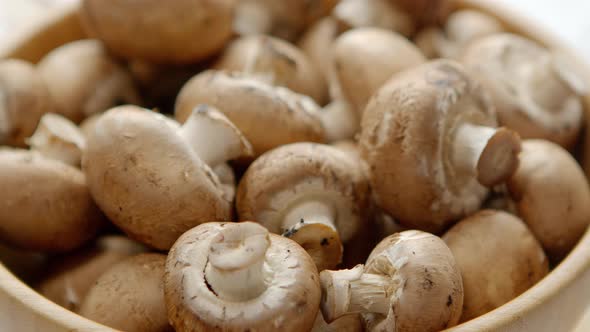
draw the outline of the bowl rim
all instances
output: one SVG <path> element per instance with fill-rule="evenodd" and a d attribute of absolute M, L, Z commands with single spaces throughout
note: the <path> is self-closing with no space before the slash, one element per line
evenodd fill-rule
<path fill-rule="evenodd" d="M 529 312 L 534 311 L 545 302 L 554 297 L 590 269 L 590 229 L 588 229 L 568 256 L 543 279 L 518 297 L 488 313 L 444 331 L 451 332 L 500 329 L 511 324 L 525 316 Z M 78 5 L 74 4 L 63 8 L 51 15 L 0 50 L 0 58 L 18 58 L 36 62 L 47 52 L 60 45 L 70 41 L 86 38 L 77 17 Z M 89 320 L 50 301 L 35 291 L 10 272 L 4 265 L 0 262 L 0 292 L 11 300 L 32 311 L 35 315 L 69 330 L 100 331 L 117 331 Z M 479 10 L 498 18 L 510 31 L 518 33 L 553 49 L 564 51 L 579 63 L 583 69 L 582 74 L 587 82 L 590 82 L 590 67 L 552 33 L 539 24 L 507 7 L 489 0 L 455 0 L 459 8 L 469 8 Z M 585 103 L 586 113 L 590 112 L 590 96 L 586 96 Z"/>

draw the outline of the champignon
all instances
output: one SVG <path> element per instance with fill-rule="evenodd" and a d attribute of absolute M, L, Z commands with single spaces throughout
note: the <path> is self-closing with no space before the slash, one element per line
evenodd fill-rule
<path fill-rule="evenodd" d="M 107 326 L 126 332 L 173 332 L 172 328 L 168 322 L 164 300 L 163 282 L 166 259 L 165 255 L 153 253 L 144 253 L 126 259 L 109 268 L 100 276 L 83 301 L 80 310 L 80 315 Z"/>
<path fill-rule="evenodd" d="M 229 44 L 214 67 L 221 70 L 241 72 L 273 85 L 286 87 L 295 92 L 312 97 L 318 104 L 324 104 L 327 98 L 327 87 L 321 74 L 302 51 L 288 42 L 277 38 L 261 35 L 247 36 L 238 39 Z"/>
<path fill-rule="evenodd" d="M 428 233 L 411 230 L 392 235 L 381 241 L 375 248 L 364 265 L 359 265 L 352 269 L 335 271 L 325 270 L 320 273 L 320 279 L 323 295 L 321 309 L 326 322 L 331 322 L 346 314 L 361 313 L 367 331 L 379 331 L 396 332 L 413 331 L 434 332 L 456 325 L 460 318 L 463 301 L 463 289 L 460 271 L 450 250 L 440 238 Z"/>
<path fill-rule="evenodd" d="M 507 33 L 489 36 L 476 41 L 466 48 L 461 57 L 462 63 L 476 75 L 491 93 L 501 124 L 514 130 L 524 138 L 536 138 L 549 140 L 569 149 L 576 142 L 583 121 L 584 107 L 580 96 L 587 93 L 585 84 L 575 71 L 572 61 L 561 53 L 549 50 L 523 37 Z"/>
<path fill-rule="evenodd" d="M 35 287 L 39 293 L 52 301 L 69 310 L 77 312 L 81 303 L 90 289 L 105 270 L 126 258 L 146 251 L 145 247 L 123 236 L 117 235 L 100 237 L 90 246 L 66 256 L 52 259 L 48 275 Z"/>
<path fill-rule="evenodd" d="M 181 234 L 200 223 L 212 220 L 230 220 L 232 215 L 232 198 L 228 196 L 212 169 L 228 160 L 252 154 L 251 146 L 225 116 L 211 107 L 201 105 L 196 107 L 184 126 L 180 126 L 174 121 L 162 115 L 134 106 L 120 106 L 107 111 L 96 123 L 94 129 L 87 138 L 87 149 L 83 157 L 83 168 L 87 175 L 89 187 L 95 200 L 111 221 L 136 240 L 158 249 L 167 250 Z"/>
<path fill-rule="evenodd" d="M 496 128 L 497 122 L 493 107 L 480 84 L 469 76 L 462 66 L 449 60 L 436 60 L 406 71 L 394 77 L 381 88 L 365 108 L 359 145 L 363 156 L 369 166 L 373 192 L 377 205 L 405 226 L 433 232 L 440 231 L 453 221 L 478 210 L 488 191 L 487 188 L 502 182 L 511 176 L 517 168 L 520 142 L 517 134 L 505 128 Z"/>
<path fill-rule="evenodd" d="M 313 261 L 301 247 L 292 240 L 270 233 L 264 227 L 252 222 L 230 223 L 209 222 L 196 227 L 183 234 L 171 249 L 167 259 L 164 285 L 166 305 L 170 322 L 178 332 L 201 331 L 243 331 L 248 329 L 254 331 L 309 331 L 313 326 L 321 297 L 318 273 Z"/>
<path fill-rule="evenodd" d="M 565 256 L 575 245 L 582 236 L 590 223 L 590 188 L 582 170 L 573 157 L 565 150 L 556 144 L 542 140 L 524 140 L 523 145 L 523 150 L 520 156 L 520 165 L 514 175 L 507 183 L 510 194 L 516 205 L 518 213 L 541 244 L 550 258 L 557 261 Z"/>
<path fill-rule="evenodd" d="M 461 272 L 464 291 L 463 312 L 460 321 L 467 321 L 484 314 L 500 306 L 516 297 L 534 285 L 548 273 L 548 260 L 540 244 L 522 221 L 513 215 L 505 212 L 490 210 L 482 210 L 453 226 L 442 238 L 450 249 Z"/>
<path fill-rule="evenodd" d="M 53 108 L 53 103 L 49 95 L 48 89 L 40 75 L 33 65 L 25 61 L 13 59 L 7 60 L 0 60 L 0 144 L 21 147 L 25 147 L 25 139 L 31 135 L 34 131 L 40 118 L 46 113 L 50 112 Z"/>
<path fill-rule="evenodd" d="M 264 154 L 254 161 L 245 174 L 238 187 L 237 200 L 237 210 L 241 220 L 255 220 L 274 233 L 282 234 L 296 241 L 311 255 L 320 271 L 326 268 L 334 268 L 342 261 L 342 243 L 348 242 L 364 225 L 369 193 L 368 182 L 361 169 L 344 153 L 330 146 L 310 143 L 296 143 L 277 148 Z"/>
<path fill-rule="evenodd" d="M 337 20 L 340 30 L 357 29 L 357 28 L 370 27 L 385 29 L 394 31 L 406 36 L 410 36 L 415 30 L 415 23 L 410 16 L 399 8 L 390 0 L 374 0 L 370 1 L 364 0 L 341 0 L 332 12 L 332 16 Z"/>
<path fill-rule="evenodd" d="M 80 166 L 81 158 L 82 154 L 85 149 L 86 143 L 84 135 L 76 125 L 66 118 L 58 114 L 48 113 L 42 117 L 36 130 L 32 136 L 26 141 L 32 150 L 38 151 L 47 158 L 59 160 L 67 164 L 78 167 Z"/>
<path fill-rule="evenodd" d="M 139 104 L 139 98 L 132 79 L 127 70 L 110 56 L 102 44 L 96 40 L 87 39 L 71 42 L 57 48 L 48 53 L 38 64 L 38 70 L 48 89 L 55 106 L 54 112 L 61 114 L 76 123 L 80 123 L 83 119 L 93 114 L 102 112 L 118 104 L 125 103 Z"/>
<path fill-rule="evenodd" d="M 360 122 L 356 112 L 352 106 L 346 101 L 342 99 L 336 99 L 321 109 L 318 114 L 325 131 L 326 141 L 330 143 L 344 140 L 353 139 L 360 129 Z"/>
<path fill-rule="evenodd" d="M 345 98 L 352 104 L 360 118 L 366 105 L 370 98 L 389 78 L 405 69 L 411 68 L 419 65 L 427 61 L 419 49 L 404 37 L 391 31 L 374 28 L 359 28 L 344 33 L 334 42 L 333 49 L 337 76 Z"/>
<path fill-rule="evenodd" d="M 238 73 L 229 73 L 221 71 L 208 70 L 193 77 L 182 89 L 177 97 L 175 109 L 175 116 L 178 121 L 184 122 L 197 104 L 208 104 L 218 108 L 222 112 L 240 129 L 252 145 L 257 156 L 277 146 L 302 141 L 320 142 L 324 141 L 324 130 L 318 115 L 319 107 L 311 98 L 297 94 L 285 88 L 272 86 Z"/>

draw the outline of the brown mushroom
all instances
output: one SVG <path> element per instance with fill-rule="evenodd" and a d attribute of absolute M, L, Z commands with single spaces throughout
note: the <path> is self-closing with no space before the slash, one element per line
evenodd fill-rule
<path fill-rule="evenodd" d="M 342 99 L 336 99 L 321 109 L 318 114 L 325 131 L 326 141 L 330 143 L 345 140 L 353 139 L 360 129 L 360 122 L 354 108 L 346 101 Z"/>
<path fill-rule="evenodd" d="M 66 118 L 58 114 L 48 113 L 42 117 L 36 130 L 32 136 L 26 140 L 31 149 L 39 152 L 47 158 L 59 160 L 67 164 L 78 167 L 80 166 L 81 158 L 82 154 L 86 147 L 86 143 L 84 135 L 76 125 Z"/>
<path fill-rule="evenodd" d="M 451 251 L 461 272 L 464 291 L 463 312 L 460 321 L 467 321 L 484 314 L 500 306 L 516 297 L 534 285 L 548 273 L 548 261 L 540 244 L 522 221 L 509 213 L 491 210 L 483 210 L 461 221 L 444 234 L 443 239 Z"/>
<path fill-rule="evenodd" d="M 433 235 L 419 231 L 405 231 L 386 238 L 377 245 L 369 257 L 365 265 L 359 265 L 352 269 L 335 271 L 326 270 L 321 272 L 320 277 L 323 296 L 321 307 L 323 315 L 327 322 L 331 322 L 346 314 L 361 313 L 367 331 L 379 331 L 396 332 L 413 331 L 434 332 L 456 325 L 460 318 L 463 301 L 463 289 L 460 271 L 450 250 L 441 239 Z"/>
<path fill-rule="evenodd" d="M 170 322 L 178 332 L 203 331 L 294 331 L 310 331 L 318 311 L 320 299 L 319 277 L 313 261 L 301 247 L 291 240 L 268 232 L 265 228 L 253 222 L 231 223 L 210 222 L 196 227 L 182 235 L 172 248 L 167 259 L 164 287 L 166 305 Z"/>
<path fill-rule="evenodd" d="M 510 194 L 516 205 L 519 215 L 524 221 L 541 244 L 550 258 L 557 261 L 565 256 L 575 245 L 587 229 L 590 222 L 590 188 L 582 170 L 575 160 L 566 150 L 551 142 L 540 140 L 524 140 L 523 145 L 523 150 L 520 156 L 520 165 L 514 175 L 507 183 Z"/>
<path fill-rule="evenodd" d="M 25 147 L 25 139 L 33 133 L 41 117 L 53 109 L 53 104 L 46 85 L 38 72 L 32 64 L 21 60 L 11 59 L 9 60 L 0 60 L 0 144 L 21 147 Z"/>
<path fill-rule="evenodd" d="M 331 146 L 308 143 L 296 143 L 277 148 L 262 155 L 250 166 L 238 186 L 237 203 L 237 210 L 241 220 L 255 220 L 273 232 L 289 237 L 301 245 L 315 261 L 319 271 L 328 268 L 334 268 L 342 261 L 342 243 L 348 242 L 364 227 L 369 191 L 368 182 L 361 169 L 345 154 Z"/>
<path fill-rule="evenodd" d="M 415 23 L 411 17 L 405 12 L 401 10 L 390 0 L 374 0 L 370 1 L 364 0 L 341 0 L 334 9 L 332 15 L 338 22 L 340 30 L 357 29 L 357 28 L 370 27 L 385 29 L 394 31 L 406 36 L 410 36 L 414 31 L 416 27 Z"/>
<path fill-rule="evenodd" d="M 54 112 L 61 114 L 76 123 L 80 123 L 84 119 L 90 115 L 104 111 L 118 104 L 125 103 L 139 104 L 139 98 L 131 77 L 127 70 L 113 59 L 109 55 L 101 43 L 96 40 L 87 39 L 71 42 L 55 49 L 46 55 L 38 64 L 38 70 L 46 84 L 55 106 Z"/>
<path fill-rule="evenodd" d="M 433 232 L 440 231 L 453 221 L 478 210 L 488 191 L 486 187 L 491 187 L 502 182 L 511 176 L 517 168 L 520 142 L 517 134 L 504 128 L 498 129 L 494 110 L 482 88 L 459 64 L 448 60 L 436 60 L 406 71 L 394 77 L 377 92 L 365 109 L 360 140 L 360 147 L 363 157 L 369 165 L 372 188 L 378 206 L 405 226 Z"/>
<path fill-rule="evenodd" d="M 164 300 L 163 282 L 166 259 L 165 255 L 153 253 L 145 253 L 128 258 L 116 264 L 103 273 L 89 291 L 80 308 L 80 315 L 107 326 L 127 332 L 173 332 L 172 328 L 168 322 Z"/>
<path fill-rule="evenodd" d="M 212 169 L 228 160 L 252 154 L 251 146 L 224 115 L 207 105 L 199 105 L 182 127 L 172 120 L 162 115 L 133 106 L 122 106 L 109 110 L 99 119 L 87 140 L 87 149 L 83 159 L 83 168 L 87 175 L 89 187 L 97 203 L 110 219 L 131 237 L 143 243 L 158 249 L 168 249 L 181 234 L 200 223 L 212 220 L 230 220 L 232 213 L 232 200 Z"/>
<path fill-rule="evenodd" d="M 569 149 L 576 141 L 583 121 L 584 106 L 580 96 L 587 93 L 586 85 L 575 71 L 572 61 L 561 53 L 549 50 L 526 38 L 511 34 L 498 34 L 479 39 L 466 48 L 461 58 L 462 63 L 478 77 L 491 94 L 498 113 L 498 117 L 501 124 L 516 131 L 524 138 L 536 138 L 549 140 Z"/>

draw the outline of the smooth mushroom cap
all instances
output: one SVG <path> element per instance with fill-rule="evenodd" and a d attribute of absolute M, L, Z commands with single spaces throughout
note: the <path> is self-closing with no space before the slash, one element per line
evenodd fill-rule
<path fill-rule="evenodd" d="M 327 98 L 327 86 L 320 72 L 312 63 L 305 53 L 289 42 L 273 37 L 262 35 L 242 37 L 230 43 L 214 66 L 216 69 L 242 72 L 272 85 L 283 86 L 293 91 L 310 97 L 320 104 L 324 104 Z"/>
<path fill-rule="evenodd" d="M 36 130 L 32 136 L 26 140 L 31 149 L 39 152 L 47 158 L 59 160 L 67 164 L 74 166 L 80 166 L 81 158 L 82 154 L 86 147 L 86 143 L 84 135 L 76 125 L 66 118 L 60 115 L 52 113 L 48 113 L 42 117 Z"/>
<path fill-rule="evenodd" d="M 11 59 L 0 61 L 0 144 L 20 147 L 24 147 L 26 138 L 32 135 L 40 119 L 44 114 L 52 111 L 53 107 L 53 102 L 50 97 L 48 89 L 39 73 L 32 64 L 21 60 Z"/>
<path fill-rule="evenodd" d="M 524 140 L 523 145 L 523 150 L 520 156 L 520 165 L 514 175 L 507 183 L 510 194 L 517 206 L 518 214 L 524 221 L 541 244 L 550 258 L 555 261 L 565 257 L 583 235 L 590 223 L 590 189 L 586 178 L 581 168 L 576 161 L 566 150 L 551 142 L 540 140 Z"/>
<path fill-rule="evenodd" d="M 483 210 L 457 223 L 442 237 L 452 252 L 461 271 L 464 290 L 463 312 L 460 321 L 467 321 L 484 314 L 500 306 L 516 297 L 534 285 L 548 273 L 548 260 L 540 244 L 522 221 L 513 215 L 505 212 L 490 210 Z"/>
<path fill-rule="evenodd" d="M 165 271 L 166 255 L 151 253 L 144 253 L 126 259 L 118 263 L 107 270 L 99 277 L 95 284 L 89 291 L 80 308 L 80 315 L 104 325 L 120 330 L 130 332 L 170 332 L 174 331 L 168 322 L 164 300 L 163 280 Z"/>
<path fill-rule="evenodd" d="M 285 88 L 272 86 L 237 73 L 208 70 L 193 77 L 182 89 L 177 97 L 175 109 L 175 116 L 178 121 L 185 122 L 196 105 L 207 104 L 218 109 L 226 115 L 229 119 L 245 136 L 252 145 L 256 156 L 278 146 L 301 141 L 324 142 L 324 130 L 318 116 L 319 108 L 311 98 L 297 94 Z"/>
<path fill-rule="evenodd" d="M 385 84 L 372 98 L 365 110 L 359 144 L 363 158 L 368 163 L 373 192 L 377 205 L 405 226 L 432 232 L 440 231 L 451 222 L 476 211 L 480 206 L 488 191 L 481 184 L 489 185 L 507 179 L 517 168 L 520 142 L 515 134 L 505 129 L 495 129 L 497 122 L 493 107 L 481 86 L 457 63 L 447 60 L 436 60 L 398 74 Z M 480 153 L 475 153 L 477 142 L 487 145 Z M 468 161 L 469 168 L 458 167 Z M 485 135 L 478 133 L 482 129 Z M 478 128 L 471 132 L 471 128 Z"/>
<path fill-rule="evenodd" d="M 44 157 L 39 153 L 25 150 L 0 148 L 0 181 L 5 189 L 0 192 L 0 239 L 19 248 L 51 252 L 63 252 L 77 248 L 93 237 L 105 220 L 90 195 L 85 176 L 78 168 Z"/>
<path fill-rule="evenodd" d="M 141 59 L 159 63 L 190 63 L 205 59 L 220 50 L 232 34 L 232 22 L 235 5 L 235 1 L 231 0 L 175 0 L 163 2 L 158 0 L 131 1 L 121 0 L 83 0 L 81 6 L 80 14 L 83 26 L 88 34 L 103 41 L 112 52 L 120 56 L 130 59 Z"/>
<path fill-rule="evenodd" d="M 476 75 L 490 93 L 496 107 L 500 124 L 517 131 L 522 138 L 536 138 L 549 140 L 568 148 L 576 142 L 583 120 L 584 106 L 580 96 L 587 93 L 586 82 L 581 81 L 571 60 L 560 53 L 546 49 L 532 41 L 520 36 L 506 33 L 494 35 L 479 39 L 469 45 L 464 51 L 461 57 L 461 62 Z"/>
<path fill-rule="evenodd" d="M 97 40 L 88 39 L 68 43 L 53 50 L 40 61 L 37 68 L 48 88 L 51 98 L 55 105 L 55 112 L 68 118 L 74 122 L 79 123 L 90 115 L 104 111 L 118 104 L 126 103 L 139 104 L 139 97 L 131 77 L 127 70 L 113 59 L 107 52 L 102 43 Z"/>
<path fill-rule="evenodd" d="M 97 203 L 113 223 L 127 233 L 130 237 L 155 248 L 164 250 L 170 248 L 176 239 L 187 230 L 203 222 L 211 220 L 230 220 L 232 213 L 230 197 L 226 196 L 216 175 L 199 157 L 188 142 L 180 134 L 179 125 L 162 115 L 133 106 L 122 106 L 107 111 L 97 122 L 94 130 L 87 138 L 87 149 L 84 155 L 82 164 L 87 177 L 90 190 Z"/>
<path fill-rule="evenodd" d="M 165 299 L 170 321 L 177 331 L 241 331 L 245 329 L 271 331 L 309 331 L 312 327 L 318 311 L 320 299 L 319 277 L 313 261 L 301 247 L 292 240 L 269 233 L 261 226 L 252 222 L 236 223 L 225 223 L 211 222 L 196 227 L 182 235 L 169 252 L 166 265 L 165 284 Z M 220 268 L 224 260 L 229 257 L 236 268 L 259 269 L 255 273 L 260 280 L 247 280 L 248 275 L 238 274 L 232 281 L 238 288 L 233 291 L 248 291 L 244 287 L 253 282 L 261 282 L 263 288 L 256 293 L 250 294 L 243 299 L 227 300 L 220 294 L 212 288 L 206 272 L 215 264 L 215 268 Z M 248 251 L 249 246 L 260 244 L 260 236 L 265 236 L 267 245 L 260 257 L 259 248 L 254 249 L 257 253 L 255 257 Z M 216 285 L 227 290 L 232 289 L 230 283 Z M 249 258 L 255 258 L 260 264 L 248 264 Z M 217 255 L 217 261 L 211 261 L 211 254 Z M 232 270 L 225 270 L 231 276 Z"/>
<path fill-rule="evenodd" d="M 365 106 L 373 94 L 388 80 L 394 75 L 406 69 L 420 65 L 426 61 L 419 49 L 404 37 L 391 31 L 375 28 L 362 28 L 349 31 L 343 34 L 334 42 L 333 53 L 336 71 L 344 96 L 353 105 L 360 119 L 363 113 Z"/>
<path fill-rule="evenodd" d="M 332 16 L 337 20 L 340 30 L 356 29 L 366 27 L 372 27 L 395 31 L 405 36 L 410 36 L 414 31 L 416 27 L 415 23 L 411 17 L 396 6 L 389 0 L 374 0 L 370 1 L 362 0 L 343 0 L 333 9 Z"/>
<path fill-rule="evenodd" d="M 90 289 L 103 272 L 113 265 L 129 257 L 146 251 L 146 248 L 138 243 L 120 235 L 113 235 L 99 238 L 90 246 L 66 256 L 53 259 L 50 266 L 49 274 L 35 287 L 38 292 L 50 300 L 71 311 L 77 312 L 81 303 Z"/>

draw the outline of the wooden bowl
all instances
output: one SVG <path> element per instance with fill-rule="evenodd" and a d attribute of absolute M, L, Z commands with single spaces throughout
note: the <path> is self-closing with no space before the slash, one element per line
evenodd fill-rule
<path fill-rule="evenodd" d="M 541 332 L 570 331 L 577 323 L 590 303 L 590 235 L 588 231 L 567 258 L 539 283 L 515 299 L 491 312 L 448 330 L 446 332 L 489 331 L 532 331 Z M 0 330 L 5 331 L 114 331 L 104 326 L 93 322 L 71 312 L 51 302 L 38 294 L 18 279 L 0 264 Z M 0 48 L 0 58 L 15 57 L 35 62 L 52 49 L 69 41 L 84 38 L 84 34 L 79 24 L 75 6 L 67 8 L 25 33 L 23 37 Z M 528 37 L 548 47 L 565 51 L 571 54 L 556 37 L 519 15 L 496 4 L 491 0 L 458 0 L 460 7 L 477 9 L 497 17 L 511 30 Z M 580 72 L 586 81 L 590 83 L 590 68 L 582 64 Z M 590 174 L 590 154 L 586 154 L 583 163 L 586 174 Z M 586 131 L 585 145 L 590 148 L 590 131 Z M 590 110 L 590 96 L 586 100 L 586 110 Z"/>

